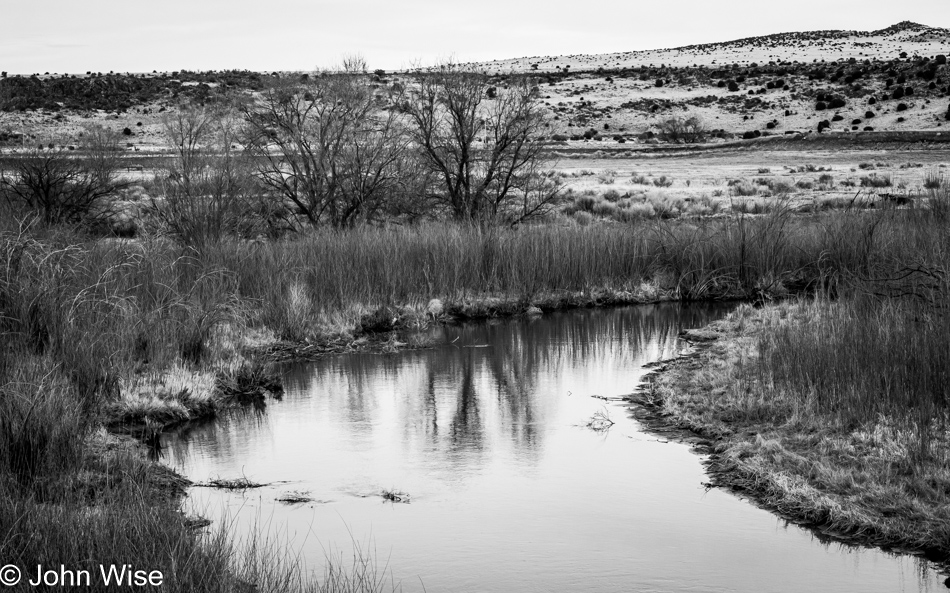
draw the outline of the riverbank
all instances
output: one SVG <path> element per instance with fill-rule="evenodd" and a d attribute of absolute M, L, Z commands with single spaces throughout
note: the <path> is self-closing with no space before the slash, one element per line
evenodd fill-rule
<path fill-rule="evenodd" d="M 840 314 L 829 307 L 844 307 L 813 302 L 787 302 L 759 308 L 743 305 L 725 319 L 684 337 L 694 343 L 691 353 L 659 367 L 630 400 L 648 410 L 638 415 L 646 425 L 695 444 L 710 455 L 707 464 L 712 485 L 728 488 L 789 520 L 835 540 L 925 556 L 946 572 L 950 567 L 950 433 L 936 416 L 927 421 L 933 428 L 927 436 L 926 455 L 920 455 L 921 434 L 898 413 L 880 413 L 864 422 L 843 421 L 842 409 L 830 414 L 813 403 L 823 395 L 820 386 L 802 399 L 783 388 L 783 380 L 769 365 L 769 339 L 786 330 L 819 333 L 825 316 Z"/>

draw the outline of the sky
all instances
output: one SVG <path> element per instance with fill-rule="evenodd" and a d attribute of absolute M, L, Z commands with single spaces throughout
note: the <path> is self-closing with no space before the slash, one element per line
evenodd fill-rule
<path fill-rule="evenodd" d="M 950 29 L 950 3 L 946 0 L 798 0 L 794 2 L 679 0 L 551 0 L 544 2 L 521 0 L 438 1 L 434 0 L 156 0 L 0 0 L 0 70 L 21 74 L 41 73 L 126 72 L 227 69 L 306 71 L 336 66 L 346 55 L 361 54 L 371 69 L 400 69 L 449 59 L 464 62 L 518 57 L 630 51 L 722 41 L 781 32 L 832 29 L 876 30 L 904 20 Z"/>

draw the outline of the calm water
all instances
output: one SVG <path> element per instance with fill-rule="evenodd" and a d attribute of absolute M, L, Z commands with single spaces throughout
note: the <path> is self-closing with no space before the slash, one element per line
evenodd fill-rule
<path fill-rule="evenodd" d="M 942 591 L 941 579 L 913 558 L 891 556 L 878 551 L 820 543 L 814 536 L 722 490 L 705 491 L 702 458 L 683 446 L 644 432 L 622 404 L 598 399 L 631 393 L 644 373 L 642 365 L 676 353 L 678 330 L 701 325 L 725 313 L 725 307 L 660 305 L 606 310 L 588 310 L 438 330 L 446 344 L 436 349 L 388 355 L 342 355 L 288 370 L 284 400 L 269 403 L 265 414 L 241 413 L 167 439 L 166 460 L 193 480 L 245 477 L 274 485 L 239 493 L 193 488 L 190 502 L 208 518 L 228 517 L 239 532 L 257 528 L 278 533 L 306 558 L 307 566 L 321 572 L 327 554 L 349 558 L 354 541 L 369 549 L 405 591 L 452 592 L 581 591 L 746 592 L 859 591 Z M 585 423 L 600 409 L 616 422 L 606 433 L 590 430 Z M 274 499 L 292 491 L 305 491 L 316 501 L 290 506 Z M 409 504 L 391 503 L 378 495 L 384 489 L 409 493 Z"/>

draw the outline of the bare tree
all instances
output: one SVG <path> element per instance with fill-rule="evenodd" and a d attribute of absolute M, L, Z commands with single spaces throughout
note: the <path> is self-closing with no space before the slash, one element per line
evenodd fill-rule
<path fill-rule="evenodd" d="M 241 232 L 251 210 L 254 181 L 249 161 L 237 144 L 240 123 L 235 112 L 228 107 L 184 104 L 163 119 L 165 133 L 173 155 L 167 163 L 166 174 L 155 181 L 161 192 L 161 200 L 153 200 L 154 210 L 170 231 L 185 243 L 198 249 L 219 241 L 227 235 Z"/>
<path fill-rule="evenodd" d="M 689 144 L 702 142 L 706 139 L 708 132 L 701 119 L 695 116 L 687 117 L 675 117 L 665 120 L 658 125 L 659 131 L 659 136 L 662 140 L 675 143 L 684 143 Z"/>
<path fill-rule="evenodd" d="M 558 198 L 560 186 L 554 179 L 541 177 L 541 170 L 545 159 L 538 136 L 547 123 L 545 111 L 534 98 L 535 88 L 529 78 L 516 78 L 505 88 L 490 93 L 487 76 L 462 69 L 453 64 L 444 64 L 430 72 L 420 74 L 417 91 L 403 107 L 413 124 L 413 136 L 436 183 L 429 188 L 430 194 L 446 203 L 455 218 L 483 223 L 503 219 L 514 223 L 549 209 Z"/>
<path fill-rule="evenodd" d="M 259 103 L 244 109 L 246 146 L 259 161 L 258 173 L 263 183 L 278 196 L 293 205 L 301 216 L 314 225 L 325 222 L 341 227 L 372 219 L 400 189 L 408 140 L 396 110 L 392 109 L 398 98 L 397 90 L 376 90 L 365 74 L 365 63 L 360 59 L 345 60 L 342 72 L 320 74 L 270 89 Z"/>
<path fill-rule="evenodd" d="M 86 222 L 107 216 L 110 212 L 110 198 L 119 190 L 127 186 L 127 182 L 120 180 L 118 174 L 121 155 L 118 133 L 95 125 L 85 130 L 83 150 L 77 154 L 69 152 L 63 147 L 46 149 L 36 148 L 24 155 L 12 155 L 0 173 L 0 195 L 14 209 L 27 211 L 38 215 L 43 222 L 50 224 Z"/>

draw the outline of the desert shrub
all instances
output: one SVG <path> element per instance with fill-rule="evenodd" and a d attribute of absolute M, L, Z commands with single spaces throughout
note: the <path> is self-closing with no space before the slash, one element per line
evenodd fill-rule
<path fill-rule="evenodd" d="M 631 177 L 631 182 L 635 184 L 642 185 L 650 185 L 650 180 L 646 176 L 633 173 Z"/>
<path fill-rule="evenodd" d="M 813 182 L 804 180 L 801 180 L 796 183 L 796 187 L 805 190 L 811 190 L 814 186 Z"/>
<path fill-rule="evenodd" d="M 616 202 L 621 199 L 621 195 L 616 189 L 611 189 L 603 193 L 603 198 L 609 202 Z"/>
<path fill-rule="evenodd" d="M 838 109 L 842 108 L 846 106 L 846 101 L 842 98 L 838 97 L 830 100 L 829 105 L 828 103 L 829 108 L 834 109 Z"/>
<path fill-rule="evenodd" d="M 744 181 L 733 185 L 732 184 L 730 191 L 733 196 L 752 196 L 757 195 L 758 192 L 755 186 Z"/>
<path fill-rule="evenodd" d="M 818 181 L 821 185 L 828 186 L 834 186 L 834 179 L 832 175 L 826 173 L 819 176 Z"/>
<path fill-rule="evenodd" d="M 579 211 L 574 213 L 573 218 L 576 223 L 582 226 L 586 226 L 593 222 L 593 216 L 591 213 L 584 211 Z"/>
<path fill-rule="evenodd" d="M 606 218 L 613 218 L 617 213 L 618 209 L 617 205 L 608 201 L 599 201 L 592 207 L 592 213 L 595 215 Z"/>
<path fill-rule="evenodd" d="M 823 121 L 819 122 L 817 128 L 819 133 L 831 127 L 831 123 L 827 120 L 821 120 Z"/>
<path fill-rule="evenodd" d="M 823 101 L 818 101 L 816 104 L 815 109 L 819 111 L 825 110 L 827 108 L 827 104 Z"/>
<path fill-rule="evenodd" d="M 835 122 L 841 121 L 845 118 L 839 114 L 835 114 L 830 121 Z"/>
<path fill-rule="evenodd" d="M 670 187 L 673 183 L 673 179 L 668 177 L 662 174 L 661 176 L 653 180 L 653 185 L 657 187 Z"/>
<path fill-rule="evenodd" d="M 757 171 L 758 174 L 767 174 L 771 173 L 771 170 L 768 168 L 759 168 Z"/>
<path fill-rule="evenodd" d="M 861 187 L 879 188 L 890 187 L 893 185 L 892 179 L 889 175 L 879 176 L 876 174 L 872 174 L 869 176 L 862 176 L 860 179 L 860 183 Z"/>
<path fill-rule="evenodd" d="M 789 183 L 782 180 L 770 180 L 770 183 L 768 183 L 768 187 L 771 192 L 776 195 L 782 195 L 790 193 L 793 189 L 793 188 Z"/>

